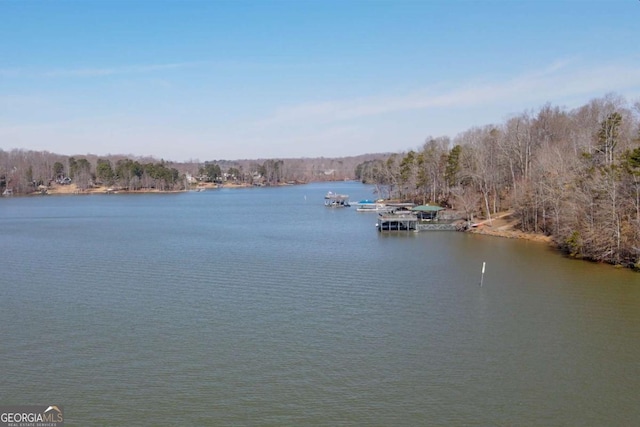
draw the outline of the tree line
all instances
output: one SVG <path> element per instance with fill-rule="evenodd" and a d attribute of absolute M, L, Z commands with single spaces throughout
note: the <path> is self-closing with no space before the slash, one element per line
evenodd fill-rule
<path fill-rule="evenodd" d="M 575 257 L 640 268 L 640 101 L 630 106 L 623 97 L 609 93 L 578 108 L 569 110 L 547 104 L 535 111 L 527 111 L 510 117 L 500 124 L 472 128 L 459 134 L 452 140 L 447 137 L 428 138 L 421 148 L 362 163 L 356 167 L 356 175 L 361 180 L 375 185 L 380 197 L 412 200 L 419 203 L 434 203 L 461 210 L 471 222 L 477 214 L 489 219 L 500 211 L 513 210 L 523 232 L 543 233 L 551 237 L 563 251 Z"/>
<path fill-rule="evenodd" d="M 85 156 L 67 156 L 48 152 L 17 149 L 6 151 L 0 149 L 0 196 L 8 189 L 13 194 L 28 194 L 44 190 L 51 185 L 61 185 L 73 183 L 80 192 L 96 186 L 104 186 L 133 191 L 155 190 L 166 191 L 186 190 L 199 182 L 210 183 L 231 183 L 249 185 L 279 185 L 285 183 L 302 183 L 315 181 L 355 179 L 354 171 L 357 164 L 370 159 L 385 157 L 379 153 L 343 158 L 307 158 L 289 159 L 223 160 L 171 162 L 150 157 L 136 157 L 118 155 L 98 156 L 89 154 Z"/>
<path fill-rule="evenodd" d="M 87 158 L 66 157 L 45 152 L 37 152 L 18 150 L 4 152 L 0 150 L 0 160 L 2 164 L 0 168 L 0 190 L 9 188 L 13 194 L 28 194 L 40 188 L 47 188 L 55 183 L 64 185 L 74 183 L 79 191 L 83 191 L 95 186 L 113 186 L 130 190 L 155 189 L 163 191 L 177 189 L 180 185 L 180 174 L 176 168 L 171 167 L 164 161 L 143 163 L 126 158 L 113 161 L 102 158 L 93 159 L 93 163 Z"/>

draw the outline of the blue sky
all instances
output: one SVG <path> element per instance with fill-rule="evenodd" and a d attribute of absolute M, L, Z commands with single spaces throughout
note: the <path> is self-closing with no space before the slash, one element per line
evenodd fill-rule
<path fill-rule="evenodd" d="M 419 148 L 428 136 L 451 136 L 475 126 L 502 122 L 509 116 L 540 107 L 547 103 L 570 109 L 611 92 L 624 96 L 631 104 L 640 98 L 640 0 L 575 1 L 400 1 L 307 0 L 289 1 L 164 1 L 142 0 L 36 1 L 0 0 L 0 149 L 19 148 L 67 154 L 118 154 L 149 155 L 175 161 L 254 158 L 337 157 L 379 152 L 398 152 Z"/>

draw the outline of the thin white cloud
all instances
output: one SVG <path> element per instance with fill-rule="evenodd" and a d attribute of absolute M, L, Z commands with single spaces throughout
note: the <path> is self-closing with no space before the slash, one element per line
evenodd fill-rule
<path fill-rule="evenodd" d="M 570 59 L 556 62 L 541 70 L 524 74 L 499 82 L 481 81 L 477 80 L 466 82 L 453 89 L 445 89 L 436 87 L 420 89 L 408 94 L 397 96 L 375 96 L 297 105 L 278 109 L 270 116 L 256 123 L 259 127 L 307 121 L 327 123 L 405 111 L 435 108 L 462 108 L 486 105 L 520 104 L 532 107 L 531 103 L 542 102 L 556 102 L 570 96 L 596 94 L 628 90 L 640 87 L 640 66 L 608 65 L 597 67 L 581 66 Z"/>
<path fill-rule="evenodd" d="M 4 113 L 4 110 L 8 111 L 23 108 L 28 108 L 41 107 L 46 106 L 50 104 L 46 99 L 38 95 L 28 95 L 0 94 L 0 113 Z"/>
<path fill-rule="evenodd" d="M 183 62 L 179 63 L 154 64 L 140 65 L 136 65 L 115 67 L 93 68 L 59 69 L 44 72 L 42 76 L 49 77 L 91 77 L 124 74 L 140 74 L 158 71 L 187 68 L 196 66 L 201 64 L 201 62 Z"/>
<path fill-rule="evenodd" d="M 0 68 L 0 77 L 17 77 L 23 74 L 23 70 L 19 68 Z"/>
<path fill-rule="evenodd" d="M 213 66 L 225 69 L 262 70 L 299 69 L 312 68 L 318 64 L 311 63 L 277 63 L 261 62 L 239 61 L 216 61 L 202 60 L 200 61 L 190 61 L 169 63 L 149 64 L 140 64 L 116 66 L 90 67 L 64 68 L 47 69 L 41 70 L 24 67 L 0 68 L 0 77 L 14 78 L 31 77 L 45 77 L 54 78 L 77 77 L 98 77 L 116 75 L 141 74 L 167 70 L 191 68 L 206 66 Z"/>
<path fill-rule="evenodd" d="M 52 69 L 46 70 L 36 70 L 22 67 L 10 68 L 0 68 L 0 77 L 12 78 L 35 77 L 60 78 L 73 77 L 97 77 L 115 75 L 138 74 L 150 73 L 158 71 L 189 68 L 205 64 L 205 62 L 192 61 L 194 62 L 183 62 L 156 64 L 146 64 L 106 67 L 65 68 Z"/>
<path fill-rule="evenodd" d="M 607 65 L 592 67 L 582 65 L 576 60 L 562 60 L 538 70 L 497 80 L 475 78 L 453 84 L 449 81 L 398 95 L 378 94 L 349 99 L 345 98 L 274 109 L 274 113 L 258 122 L 250 123 L 247 117 L 254 117 L 255 111 L 216 118 L 212 112 L 203 123 L 198 120 L 208 112 L 194 111 L 191 104 L 184 105 L 184 110 L 143 108 L 132 112 L 105 108 L 82 108 L 83 102 L 76 104 L 40 96 L 0 95 L 0 139 L 4 147 L 21 147 L 67 153 L 95 152 L 102 148 L 113 153 L 151 154 L 174 160 L 190 158 L 240 158 L 310 156 L 342 156 L 368 152 L 397 151 L 419 143 L 428 135 L 453 135 L 465 128 L 494 122 L 504 115 L 535 107 L 547 102 L 566 107 L 573 107 L 610 92 L 617 92 L 633 102 L 640 91 L 640 68 L 635 65 Z M 86 76 L 98 76 L 113 73 L 142 73 L 201 64 L 208 66 L 217 64 L 189 62 L 84 70 Z M 170 84 L 158 73 L 145 77 L 160 87 Z M 68 69 L 66 75 L 82 75 L 81 69 Z M 579 104 L 565 105 L 572 100 Z"/>

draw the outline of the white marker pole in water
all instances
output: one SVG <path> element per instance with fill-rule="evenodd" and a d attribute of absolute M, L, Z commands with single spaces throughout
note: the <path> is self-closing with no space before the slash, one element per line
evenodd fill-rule
<path fill-rule="evenodd" d="M 485 271 L 485 264 L 487 263 L 483 262 L 482 267 L 482 271 L 480 284 L 481 288 L 483 284 L 483 279 Z"/>

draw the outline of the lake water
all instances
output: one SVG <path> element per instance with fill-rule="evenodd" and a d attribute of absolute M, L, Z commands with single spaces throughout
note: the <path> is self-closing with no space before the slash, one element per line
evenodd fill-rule
<path fill-rule="evenodd" d="M 0 405 L 55 404 L 64 406 L 66 425 L 267 426 L 420 426 L 424 425 L 487 426 L 621 426 L 640 425 L 640 275 L 629 271 L 563 258 L 543 244 L 453 232 L 377 233 L 374 214 L 323 207 L 323 195 L 328 191 L 350 194 L 352 201 L 374 197 L 369 186 L 343 181 L 280 188 L 222 189 L 198 193 L 0 198 Z M 479 284 L 483 261 L 487 264 L 482 288 Z"/>

